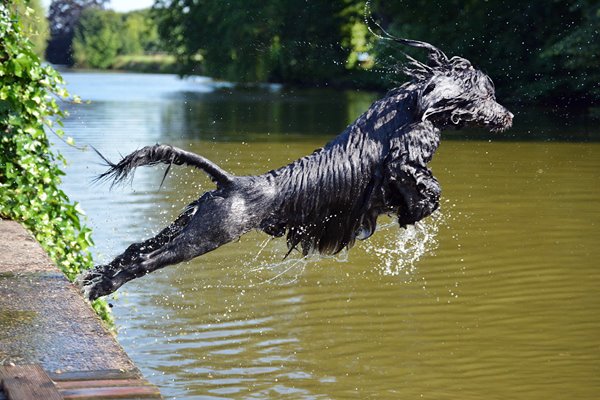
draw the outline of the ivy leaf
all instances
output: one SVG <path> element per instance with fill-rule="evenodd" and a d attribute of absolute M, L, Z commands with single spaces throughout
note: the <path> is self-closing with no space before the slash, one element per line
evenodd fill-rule
<path fill-rule="evenodd" d="M 28 38 L 22 33 L 18 15 L 10 10 L 14 8 L 9 1 L 9 7 L 0 4 L 0 76 L 2 80 L 0 87 L 0 217 L 19 221 L 32 232 L 49 256 L 71 281 L 82 270 L 94 266 L 89 248 L 93 244 L 92 232 L 83 222 L 84 213 L 79 204 L 71 202 L 66 194 L 60 189 L 61 177 L 64 173 L 59 166 L 66 161 L 64 157 L 53 149 L 44 130 L 44 123 L 51 127 L 54 122 L 62 127 L 61 119 L 67 115 L 47 93 L 51 92 L 60 97 L 70 98 L 61 76 L 49 66 L 44 66 L 32 50 L 32 45 Z M 110 321 L 110 316 L 106 302 L 96 301 L 93 308 L 104 318 Z M 65 131 L 59 129 L 55 133 L 62 137 Z M 66 142 L 72 144 L 73 138 L 67 137 Z"/>

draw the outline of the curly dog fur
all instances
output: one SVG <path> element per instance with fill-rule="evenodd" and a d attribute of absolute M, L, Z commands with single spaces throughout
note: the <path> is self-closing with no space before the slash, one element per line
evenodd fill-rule
<path fill-rule="evenodd" d="M 375 231 L 378 215 L 395 213 L 401 226 L 412 224 L 428 216 L 438 208 L 441 188 L 428 166 L 439 144 L 441 130 L 466 126 L 479 126 L 494 130 L 504 130 L 511 126 L 513 115 L 496 101 L 493 83 L 489 77 L 473 67 L 468 60 L 458 57 L 448 58 L 442 51 L 425 42 L 393 38 L 402 44 L 426 49 L 429 53 L 428 63 L 422 63 L 410 57 L 402 69 L 412 80 L 388 93 L 374 104 L 343 132 L 324 147 L 284 167 L 256 176 L 233 176 L 202 156 L 166 145 L 148 146 L 134 152 L 115 164 L 108 161 L 110 169 L 100 177 L 118 182 L 127 178 L 136 167 L 161 163 L 192 166 L 204 170 L 216 184 L 216 189 L 206 193 L 188 206 L 174 222 L 153 238 L 133 245 L 107 265 L 100 265 L 78 277 L 85 295 L 91 300 L 112 293 L 129 280 L 142 276 L 160 268 L 194 258 L 234 240 L 250 230 L 257 229 L 275 237 L 286 236 L 289 250 L 298 249 L 305 255 L 314 252 L 333 254 L 352 246 L 356 239 L 366 239 Z"/>

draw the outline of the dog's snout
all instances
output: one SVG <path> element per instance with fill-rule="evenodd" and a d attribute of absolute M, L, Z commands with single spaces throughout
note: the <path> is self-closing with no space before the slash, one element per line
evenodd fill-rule
<path fill-rule="evenodd" d="M 505 121 L 505 129 L 507 129 L 511 127 L 513 123 L 514 114 L 512 113 L 508 110 L 506 110 Z"/>
<path fill-rule="evenodd" d="M 512 126 L 514 114 L 510 112 L 507 108 L 500 104 L 495 101 L 484 106 L 484 120 L 489 121 L 485 124 L 490 127 L 492 131 L 503 131 L 508 129 Z"/>
<path fill-rule="evenodd" d="M 513 123 L 514 114 L 507 110 L 506 109 L 505 120 L 505 124 L 504 124 L 506 128 L 504 129 L 507 129 L 511 127 Z"/>

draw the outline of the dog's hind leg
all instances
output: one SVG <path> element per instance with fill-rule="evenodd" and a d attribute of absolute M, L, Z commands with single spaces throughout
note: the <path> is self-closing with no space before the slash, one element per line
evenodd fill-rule
<path fill-rule="evenodd" d="M 144 242 L 131 245 L 124 253 L 117 257 L 109 264 L 97 266 L 93 269 L 85 272 L 77 279 L 85 296 L 91 300 L 112 293 L 128 281 L 137 278 L 164 267 L 186 261 L 206 253 L 238 238 L 249 230 L 254 228 L 253 219 L 249 218 L 235 197 L 220 197 L 212 192 L 206 194 L 193 204 L 172 224 L 155 237 Z"/>
<path fill-rule="evenodd" d="M 178 236 L 187 225 L 195 213 L 194 203 L 191 203 L 186 209 L 176 220 L 155 236 L 142 242 L 132 244 L 121 254 L 108 264 L 98 265 L 91 269 L 83 272 L 77 277 L 76 282 L 81 288 L 87 298 L 94 299 L 103 295 L 108 294 L 115 290 L 109 290 L 113 285 L 110 281 L 112 277 L 128 266 L 142 262 L 149 254 L 156 250 L 161 248 Z"/>

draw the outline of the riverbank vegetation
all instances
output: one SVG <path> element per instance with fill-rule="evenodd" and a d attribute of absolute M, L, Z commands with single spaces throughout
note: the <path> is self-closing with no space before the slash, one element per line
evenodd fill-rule
<path fill-rule="evenodd" d="M 42 0 L 31 0 L 27 1 L 18 1 L 13 4 L 14 9 L 20 20 L 23 27 L 23 31 L 28 37 L 33 47 L 34 52 L 41 58 L 43 58 L 46 48 L 46 44 L 49 38 L 49 27 L 41 1 Z"/>
<path fill-rule="evenodd" d="M 597 104 L 600 99 L 600 60 L 600 4 L 593 0 L 533 0 L 526 2 L 506 2 L 502 0 L 429 2 L 410 0 L 399 2 L 371 1 L 367 8 L 364 0 L 310 0 L 221 1 L 211 0 L 188 2 L 156 0 L 152 9 L 124 14 L 102 9 L 106 0 L 69 0 L 68 3 L 87 3 L 87 10 L 78 8 L 79 18 L 73 29 L 73 46 L 76 65 L 98 68 L 120 68 L 205 75 L 236 82 L 278 82 L 297 85 L 384 89 L 396 84 L 403 77 L 398 72 L 398 65 L 407 49 L 379 38 L 368 30 L 364 9 L 394 35 L 428 41 L 443 49 L 448 54 L 465 56 L 495 79 L 499 97 L 522 103 L 546 103 L 566 105 Z M 124 57 L 154 55 L 154 62 L 123 62 Z M 54 0 L 53 4 L 68 1 Z M 172 58 L 164 57 L 168 51 Z"/>
<path fill-rule="evenodd" d="M 47 132 L 68 143 L 72 143 L 72 139 L 65 137 L 61 129 L 61 119 L 66 116 L 58 104 L 67 101 L 78 101 L 77 97 L 71 97 L 65 89 L 61 76 L 52 67 L 42 64 L 29 37 L 34 37 L 36 33 L 24 31 L 34 26 L 22 24 L 22 16 L 26 21 L 34 11 L 17 1 L 8 5 L 0 4 L 0 217 L 18 221 L 31 231 L 53 261 L 71 281 L 81 270 L 94 266 L 88 249 L 93 244 L 90 229 L 82 223 L 83 213 L 77 203 L 71 201 L 60 188 L 64 158 L 51 147 Z M 92 305 L 105 320 L 110 321 L 107 304 L 103 301 L 96 301 Z"/>
<path fill-rule="evenodd" d="M 161 58 L 158 32 L 156 27 L 149 15 L 149 10 L 121 14 L 108 10 L 90 8 L 83 11 L 74 33 L 73 44 L 73 53 L 75 65 L 79 67 L 87 67 L 105 69 L 109 68 L 117 69 L 128 64 L 144 67 L 150 64 L 159 62 L 163 65 L 169 65 L 166 59 Z"/>

